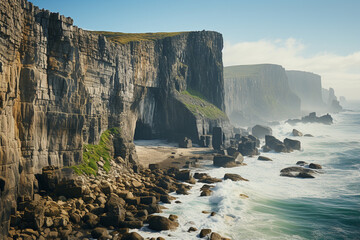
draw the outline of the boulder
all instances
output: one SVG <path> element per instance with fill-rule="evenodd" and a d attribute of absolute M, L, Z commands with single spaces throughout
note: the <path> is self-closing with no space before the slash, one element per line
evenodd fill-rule
<path fill-rule="evenodd" d="M 284 143 L 288 151 L 296 150 L 300 150 L 301 149 L 301 145 L 300 141 L 287 138 L 285 138 L 284 141 Z"/>
<path fill-rule="evenodd" d="M 182 181 L 187 181 L 191 179 L 192 177 L 190 170 L 184 170 L 177 172 L 175 175 L 175 179 Z"/>
<path fill-rule="evenodd" d="M 314 137 L 314 136 L 310 134 L 306 134 L 303 136 L 308 137 Z"/>
<path fill-rule="evenodd" d="M 303 161 L 299 161 L 295 163 L 297 164 L 296 165 L 304 166 L 308 164 L 307 162 Z"/>
<path fill-rule="evenodd" d="M 130 232 L 132 233 L 127 233 L 122 236 L 121 240 L 144 240 L 144 238 L 139 234 L 135 232 Z"/>
<path fill-rule="evenodd" d="M 265 145 L 269 148 L 277 152 L 287 152 L 287 149 L 284 143 L 279 140 L 273 136 L 267 135 L 265 137 Z"/>
<path fill-rule="evenodd" d="M 247 179 L 243 178 L 239 175 L 238 174 L 234 174 L 226 173 L 224 176 L 224 180 L 231 179 L 229 180 L 236 181 L 250 181 Z"/>
<path fill-rule="evenodd" d="M 64 196 L 68 198 L 79 198 L 83 196 L 84 195 L 83 188 L 83 182 L 78 180 L 71 179 L 69 180 L 65 180 L 60 183 L 56 185 L 55 192 L 58 196 Z"/>
<path fill-rule="evenodd" d="M 309 166 L 309 168 L 314 169 L 322 169 L 322 166 L 319 164 L 314 163 L 310 163 Z"/>
<path fill-rule="evenodd" d="M 236 161 L 235 163 L 235 158 L 231 156 L 221 155 L 215 155 L 213 159 L 213 165 L 219 167 L 233 167 L 237 166 Z"/>
<path fill-rule="evenodd" d="M 174 230 L 180 225 L 176 222 L 172 221 L 169 219 L 165 217 L 161 216 L 152 216 L 148 218 L 149 228 L 156 231 L 170 230 Z"/>
<path fill-rule="evenodd" d="M 220 234 L 213 232 L 212 232 L 210 236 L 210 240 L 222 240 L 223 239 Z"/>
<path fill-rule="evenodd" d="M 182 148 L 190 148 L 192 147 L 192 143 L 191 139 L 190 139 L 186 137 L 184 139 L 179 142 L 179 147 Z"/>
<path fill-rule="evenodd" d="M 238 151 L 244 156 L 249 156 L 258 155 L 257 142 L 252 139 L 249 137 L 243 137 L 242 136 L 241 141 L 238 146 Z"/>
<path fill-rule="evenodd" d="M 25 208 L 24 211 L 23 220 L 31 224 L 34 229 L 41 229 L 44 224 L 45 218 L 45 202 L 43 201 L 32 201 L 34 202 L 30 202 Z"/>
<path fill-rule="evenodd" d="M 201 237 L 199 238 L 203 238 L 211 233 L 213 231 L 210 229 L 202 229 L 200 232 L 199 236 Z"/>
<path fill-rule="evenodd" d="M 281 173 L 280 176 L 290 177 L 305 178 L 313 178 L 315 177 L 311 174 L 317 173 L 314 170 L 302 167 L 295 166 L 297 167 L 288 167 L 281 170 L 280 173 Z"/>
<path fill-rule="evenodd" d="M 213 191 L 209 189 L 205 189 L 201 192 L 200 196 L 211 196 L 212 192 Z"/>
<path fill-rule="evenodd" d="M 303 134 L 299 131 L 295 129 L 292 130 L 292 135 L 295 136 L 303 136 Z"/>
<path fill-rule="evenodd" d="M 94 229 L 91 232 L 91 236 L 96 239 L 101 238 L 111 238 L 108 233 L 108 230 L 106 228 L 98 227 Z"/>
<path fill-rule="evenodd" d="M 215 127 L 213 128 L 212 139 L 212 145 L 215 150 L 220 150 L 222 145 L 223 145 L 224 135 L 223 137 L 223 132 L 221 127 Z"/>
<path fill-rule="evenodd" d="M 260 156 L 259 155 L 258 160 L 263 161 L 274 161 L 270 158 L 265 156 Z"/>
<path fill-rule="evenodd" d="M 261 125 L 255 125 L 252 129 L 252 134 L 257 137 L 259 138 L 263 138 L 267 135 L 272 135 L 272 129 L 269 127 Z"/>
<path fill-rule="evenodd" d="M 256 147 L 259 147 L 260 145 L 260 140 L 256 137 L 253 135 L 248 135 L 247 137 L 252 140 L 252 141 L 256 143 Z"/>

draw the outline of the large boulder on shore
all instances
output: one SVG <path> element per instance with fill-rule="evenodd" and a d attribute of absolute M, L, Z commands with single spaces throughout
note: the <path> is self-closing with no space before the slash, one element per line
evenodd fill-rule
<path fill-rule="evenodd" d="M 301 145 L 300 141 L 287 138 L 285 138 L 284 141 L 284 143 L 288 151 L 299 150 L 301 149 Z"/>
<path fill-rule="evenodd" d="M 307 168 L 296 166 L 292 167 L 289 167 L 285 168 L 280 171 L 280 176 L 290 177 L 305 178 L 315 178 L 312 174 L 316 173 L 314 170 Z"/>
<path fill-rule="evenodd" d="M 213 165 L 219 167 L 233 167 L 237 166 L 237 164 L 234 157 L 225 155 L 215 155 L 213 159 Z"/>
<path fill-rule="evenodd" d="M 152 216 L 148 218 L 149 228 L 156 231 L 171 230 L 175 230 L 179 225 L 178 223 L 167 218 L 162 216 Z"/>
<path fill-rule="evenodd" d="M 258 155 L 257 143 L 256 139 L 254 139 L 250 137 L 244 137 L 246 136 L 242 137 L 241 136 L 241 141 L 238 146 L 238 151 L 244 156 L 249 156 Z"/>
<path fill-rule="evenodd" d="M 252 129 L 252 134 L 258 138 L 263 138 L 267 135 L 272 135 L 272 129 L 269 127 L 261 125 L 255 125 Z"/>
<path fill-rule="evenodd" d="M 279 140 L 273 136 L 267 135 L 265 137 L 265 145 L 269 148 L 277 152 L 287 152 L 287 149 L 284 143 Z"/>
<path fill-rule="evenodd" d="M 223 132 L 221 127 L 213 127 L 212 140 L 212 145 L 215 150 L 220 150 L 222 145 L 223 145 L 224 135 L 223 137 Z"/>
<path fill-rule="evenodd" d="M 191 148 L 192 146 L 192 140 L 186 137 L 179 142 L 179 147 L 182 148 Z"/>

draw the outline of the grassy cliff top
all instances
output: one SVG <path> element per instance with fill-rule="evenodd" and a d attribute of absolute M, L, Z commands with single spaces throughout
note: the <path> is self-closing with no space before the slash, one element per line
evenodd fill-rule
<path fill-rule="evenodd" d="M 212 120 L 221 119 L 228 119 L 225 113 L 222 111 L 217 107 L 208 101 L 206 99 L 202 94 L 194 90 L 190 89 L 186 90 L 188 91 L 182 91 L 180 95 L 181 102 L 186 106 L 186 108 L 190 110 L 195 116 L 199 116 L 207 118 Z"/>
<path fill-rule="evenodd" d="M 182 33 L 187 33 L 185 32 L 167 32 L 147 33 L 126 33 L 118 32 L 98 31 L 89 31 L 94 34 L 103 35 L 108 39 L 111 41 L 122 44 L 125 44 L 129 42 L 138 41 L 153 41 L 161 39 L 168 37 L 172 37 L 178 35 Z"/>
<path fill-rule="evenodd" d="M 267 67 L 281 67 L 280 65 L 272 64 L 256 64 L 254 65 L 241 65 L 224 67 L 224 79 L 227 79 L 241 77 L 245 77 L 258 75 L 261 70 Z"/>

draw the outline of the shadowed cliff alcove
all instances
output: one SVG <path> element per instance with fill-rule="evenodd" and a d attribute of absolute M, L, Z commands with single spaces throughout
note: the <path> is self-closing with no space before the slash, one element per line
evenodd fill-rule
<path fill-rule="evenodd" d="M 152 129 L 151 129 L 150 125 L 144 123 L 140 120 L 138 120 L 136 124 L 136 127 L 134 135 L 134 140 L 148 140 L 153 139 Z"/>

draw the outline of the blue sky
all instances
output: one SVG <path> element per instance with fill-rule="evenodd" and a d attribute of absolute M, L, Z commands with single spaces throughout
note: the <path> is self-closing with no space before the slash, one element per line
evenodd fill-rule
<path fill-rule="evenodd" d="M 31 0 L 35 5 L 74 18 L 74 24 L 84 29 L 129 32 L 152 32 L 202 30 L 214 30 L 222 33 L 225 41 L 224 58 L 224 65 L 268 62 L 280 64 L 289 69 L 303 68 L 302 70 L 310 71 L 324 75 L 323 84 L 326 87 L 339 85 L 341 89 L 343 84 L 336 83 L 337 78 L 344 78 L 346 74 L 352 82 L 360 82 L 360 65 L 358 53 L 360 52 L 360 0 L 249 0 L 245 1 L 225 0 L 184 0 L 178 1 L 166 0 L 102 0 L 63 0 L 59 1 L 49 0 Z M 334 63 L 354 65 L 359 64 L 359 72 L 356 68 L 340 70 L 345 74 L 338 73 L 331 75 L 327 72 L 326 66 L 329 62 L 333 65 L 328 67 L 332 72 L 334 67 Z M 285 52 L 281 59 L 273 55 L 278 51 Z M 264 53 L 252 54 L 252 48 L 256 50 L 263 49 Z M 311 64 L 317 64 L 316 59 L 323 61 L 318 63 L 323 67 L 312 67 Z M 284 61 L 285 58 L 293 59 L 288 62 Z M 347 90 L 343 88 L 342 92 L 346 95 Z M 251 57 L 247 58 L 250 53 Z M 355 92 L 351 93 L 355 96 Z"/>

